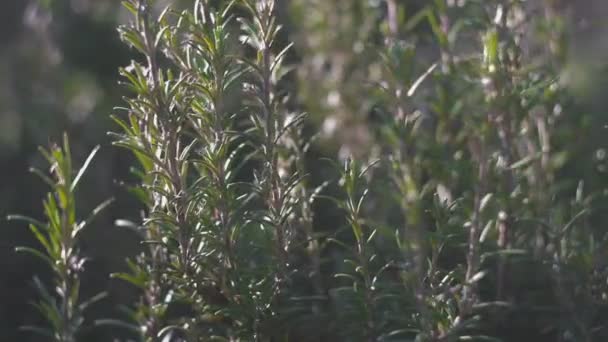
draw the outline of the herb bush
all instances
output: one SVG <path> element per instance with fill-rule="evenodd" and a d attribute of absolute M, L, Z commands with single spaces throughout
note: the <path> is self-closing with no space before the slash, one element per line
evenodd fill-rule
<path fill-rule="evenodd" d="M 80 341 L 86 329 L 114 331 L 117 338 L 138 341 L 602 341 L 606 339 L 607 274 L 605 267 L 604 193 L 593 172 L 594 165 L 571 140 L 588 131 L 589 120 L 573 111 L 577 102 L 568 84 L 571 53 L 568 46 L 568 19 L 556 1 L 333 1 L 292 0 L 288 4 L 274 0 L 195 1 L 186 9 L 155 7 L 151 1 L 133 0 L 123 2 L 133 19 L 119 30 L 122 40 L 138 54 L 131 64 L 121 69 L 125 100 L 112 116 L 117 128 L 110 135 L 114 145 L 134 154 L 133 178 L 126 188 L 142 204 L 140 221 L 117 220 L 115 224 L 138 232 L 143 252 L 127 261 L 128 271 L 111 275 L 138 289 L 138 299 L 119 308 L 113 318 L 86 314 L 105 294 L 81 298 L 78 279 L 88 258 L 78 250 L 79 233 L 110 201 L 97 207 L 90 218 L 78 221 L 75 190 L 94 153 L 75 174 L 67 136 L 62 146 L 43 152 L 50 165 L 50 175 L 36 171 L 52 189 L 44 203 L 45 222 L 14 216 L 27 221 L 41 248 L 17 247 L 46 261 L 53 272 L 52 283 L 35 280 L 41 294 L 35 305 L 49 324 L 25 328 L 47 341 Z M 287 36 L 280 20 L 291 10 L 301 14 Z M 313 28 L 305 12 L 328 18 Z M 344 142 L 339 150 L 326 149 L 333 138 Z M 337 10 L 353 14 L 336 17 Z"/>

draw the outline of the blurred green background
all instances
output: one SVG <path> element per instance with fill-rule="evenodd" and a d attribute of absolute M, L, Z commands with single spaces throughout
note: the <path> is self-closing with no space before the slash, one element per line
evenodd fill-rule
<path fill-rule="evenodd" d="M 120 106 L 124 90 L 118 84 L 118 67 L 127 65 L 135 54 L 119 41 L 116 26 L 127 21 L 128 17 L 118 0 L 1 0 L 0 12 L 0 218 L 14 212 L 40 218 L 42 197 L 46 190 L 44 184 L 26 170 L 31 166 L 44 166 L 36 148 L 58 139 L 64 130 L 71 136 L 75 160 L 82 160 L 94 145 L 101 144 L 102 148 L 79 191 L 81 211 L 85 212 L 104 199 L 115 196 L 116 202 L 83 237 L 83 253 L 92 258 L 87 267 L 83 281 L 84 297 L 102 290 L 110 290 L 110 298 L 97 306 L 95 317 L 115 316 L 117 304 L 126 304 L 134 298 L 133 290 L 120 282 L 109 278 L 107 274 L 121 270 L 124 258 L 135 254 L 138 249 L 136 235 L 113 226 L 113 221 L 118 218 L 138 219 L 138 206 L 126 193 L 119 183 L 129 180 L 130 155 L 111 146 L 105 132 L 115 129 L 109 118 L 114 106 Z M 366 125 L 372 105 L 361 92 L 360 84 L 372 76 L 376 55 L 363 47 L 376 31 L 383 9 L 381 0 L 282 0 L 280 4 L 280 19 L 286 27 L 286 35 L 295 42 L 295 58 L 299 63 L 293 88 L 298 90 L 298 102 L 311 113 L 314 123 L 321 130 L 322 138 L 319 144 L 322 154 L 335 155 L 350 153 L 365 155 L 368 136 Z M 608 0 L 563 1 L 563 10 L 570 17 L 569 37 L 572 45 L 570 62 L 563 72 L 577 101 L 575 118 L 583 123 L 582 130 L 564 138 L 580 146 L 581 155 L 573 156 L 571 172 L 591 180 L 591 185 L 606 186 L 604 147 L 608 148 L 604 126 L 607 120 L 608 98 L 605 94 L 608 84 Z M 31 257 L 13 253 L 14 245 L 35 245 L 30 232 L 21 225 L 3 220 L 0 225 L 0 332 L 2 341 L 35 341 L 16 329 L 22 324 L 36 324 L 40 319 L 28 302 L 36 294 L 30 282 L 35 274 L 45 277 L 45 267 Z M 412 12 L 425 4 L 425 0 L 403 0 Z M 91 332 L 89 341 L 111 341 L 111 337 Z M 180 1 L 182 6 L 193 1 Z"/>

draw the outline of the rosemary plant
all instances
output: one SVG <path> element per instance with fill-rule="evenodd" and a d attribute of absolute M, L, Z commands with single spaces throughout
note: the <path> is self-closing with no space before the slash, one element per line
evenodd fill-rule
<path fill-rule="evenodd" d="M 608 335 L 602 313 L 606 306 L 605 231 L 594 209 L 605 203 L 605 195 L 587 184 L 591 178 L 576 171 L 580 150 L 564 141 L 574 129 L 583 131 L 584 121 L 568 111 L 576 107 L 561 73 L 568 60 L 563 18 L 553 1 L 532 3 L 517 0 L 400 2 L 396 1 L 240 0 L 230 1 L 196 0 L 180 11 L 177 5 L 160 10 L 153 0 L 128 0 L 123 3 L 133 20 L 119 29 L 122 40 L 139 56 L 120 72 L 129 95 L 113 117 L 121 132 L 111 134 L 114 144 L 131 152 L 137 163 L 129 190 L 141 203 L 141 222 L 117 221 L 117 225 L 134 228 L 139 234 L 144 251 L 127 263 L 128 272 L 114 274 L 138 288 L 138 300 L 126 305 L 129 317 L 98 321 L 128 328 L 130 338 L 140 341 L 491 341 L 543 337 L 555 341 L 599 341 Z M 74 190 L 95 151 L 74 176 L 67 137 L 62 148 L 54 147 L 43 153 L 52 166 L 51 178 L 38 172 L 53 190 L 45 202 L 46 224 L 26 218 L 43 249 L 18 248 L 46 260 L 54 271 L 53 292 L 37 280 L 43 300 L 37 306 L 50 323 L 50 329 L 30 328 L 57 341 L 76 342 L 89 302 L 79 299 L 79 278 L 85 258 L 78 253 L 78 234 L 90 221 L 76 221 Z M 291 26 L 283 26 L 289 12 L 310 8 L 311 17 L 300 15 Z M 329 157 L 337 167 L 331 172 L 317 162 L 318 157 Z M 517 335 L 527 327 L 535 334 Z"/>
<path fill-rule="evenodd" d="M 52 284 L 44 284 L 38 277 L 34 278 L 34 282 L 40 294 L 40 300 L 34 305 L 48 323 L 48 327 L 27 326 L 23 328 L 59 342 L 75 342 L 86 325 L 84 312 L 90 305 L 103 298 L 104 292 L 91 298 L 82 299 L 80 295 L 80 279 L 87 259 L 79 252 L 79 242 L 80 234 L 91 222 L 111 201 L 106 201 L 96 207 L 86 219 L 79 220 L 76 209 L 75 190 L 96 153 L 98 148 L 93 150 L 79 170 L 75 172 L 67 135 L 64 135 L 62 147 L 54 145 L 49 150 L 39 149 L 50 166 L 50 175 L 36 169 L 32 169 L 51 189 L 44 202 L 44 212 L 45 222 L 40 222 L 34 219 L 16 215 L 8 218 L 27 222 L 31 231 L 42 248 L 38 249 L 30 247 L 17 247 L 16 251 L 29 253 L 47 263 L 53 273 Z"/>

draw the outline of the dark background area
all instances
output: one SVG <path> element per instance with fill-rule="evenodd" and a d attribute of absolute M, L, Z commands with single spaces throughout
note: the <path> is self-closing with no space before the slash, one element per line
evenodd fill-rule
<path fill-rule="evenodd" d="M 58 140 L 64 130 L 70 135 L 75 159 L 81 162 L 95 145 L 100 144 L 102 148 L 85 178 L 79 193 L 81 212 L 86 212 L 105 199 L 115 197 L 116 201 L 83 237 L 82 246 L 84 254 L 93 258 L 87 265 L 83 280 L 84 298 L 103 290 L 110 291 L 110 298 L 96 306 L 95 317 L 116 317 L 116 307 L 134 300 L 134 290 L 120 281 L 110 279 L 109 274 L 123 269 L 125 257 L 134 255 L 139 248 L 135 234 L 114 226 L 114 220 L 120 218 L 138 219 L 137 203 L 127 195 L 120 183 L 130 179 L 129 168 L 131 161 L 129 154 L 111 146 L 106 132 L 116 129 L 109 118 L 114 106 L 120 106 L 124 90 L 118 84 L 118 68 L 127 65 L 134 55 L 119 39 L 115 26 L 129 19 L 117 0 L 58 0 L 52 1 L 2 0 L 0 6 L 0 219 L 0 341 L 35 341 L 29 335 L 18 331 L 17 326 L 39 322 L 41 318 L 27 301 L 37 295 L 31 281 L 35 275 L 46 277 L 44 265 L 27 255 L 15 254 L 15 245 L 35 245 L 33 237 L 23 224 L 5 221 L 6 215 L 14 213 L 40 217 L 43 196 L 47 189 L 41 181 L 27 171 L 30 166 L 45 167 L 37 148 Z M 319 47 L 333 68 L 317 74 L 308 71 L 315 56 L 306 41 L 308 36 L 332 27 L 337 32 L 335 40 L 348 44 L 355 44 L 352 31 L 366 26 L 366 16 L 347 4 L 351 0 L 333 1 L 294 0 L 282 2 L 285 23 L 302 61 L 300 76 L 307 75 L 316 89 L 308 89 L 302 85 L 303 102 L 311 111 L 314 119 L 321 127 L 331 119 L 346 123 L 347 128 L 341 132 L 330 131 L 321 148 L 327 154 L 365 146 L 365 136 L 356 132 L 364 106 L 357 103 L 357 95 L 347 88 L 359 77 L 343 71 L 348 67 L 336 64 L 336 55 L 345 60 L 340 48 L 352 51 L 352 46 L 331 45 L 331 38 Z M 580 145 L 580 163 L 573 161 L 574 167 L 567 171 L 590 179 L 592 185 L 605 186 L 608 178 L 596 169 L 595 156 L 597 146 L 607 147 L 606 131 L 601 123 L 606 121 L 608 105 L 607 89 L 608 33 L 607 25 L 594 25 L 608 17 L 606 0 L 576 1 L 571 14 L 576 25 L 571 30 L 573 62 L 569 70 L 573 92 L 577 94 L 579 111 L 587 120 L 586 136 L 571 136 L 567 138 Z M 341 104 L 337 108 L 317 94 L 333 87 L 338 88 L 343 96 Z M 110 341 L 111 337 L 92 332 L 88 341 Z M 331 7 L 337 8 L 335 18 L 321 15 Z M 315 83 L 315 77 L 324 77 L 333 74 L 324 84 Z M 409 1 L 414 8 L 424 1 Z"/>
<path fill-rule="evenodd" d="M 114 128 L 109 118 L 113 107 L 121 104 L 121 89 L 118 85 L 118 67 L 128 64 L 133 54 L 120 42 L 116 28 L 121 19 L 126 17 L 118 1 L 39 1 L 3 0 L 0 12 L 0 166 L 0 209 L 2 238 L 0 244 L 0 327 L 3 341 L 35 341 L 37 336 L 17 331 L 18 326 L 40 322 L 40 317 L 28 302 L 37 295 L 31 281 L 35 273 L 44 279 L 46 266 L 28 256 L 14 253 L 14 245 L 35 245 L 29 230 L 21 224 L 4 221 L 7 214 L 18 213 L 40 218 L 43 196 L 47 190 L 44 183 L 27 171 L 30 166 L 46 167 L 37 149 L 39 145 L 46 146 L 52 141 L 58 141 L 64 131 L 70 135 L 75 159 L 81 162 L 95 145 L 100 144 L 102 148 L 79 191 L 80 211 L 85 212 L 107 198 L 116 197 L 117 201 L 96 221 L 94 226 L 83 235 L 82 252 L 91 257 L 84 274 L 83 287 L 85 298 L 106 289 L 111 293 L 109 299 L 97 305 L 97 317 L 115 317 L 118 303 L 127 303 L 133 299 L 131 288 L 118 281 L 110 280 L 109 273 L 120 270 L 126 256 L 134 254 L 139 246 L 134 235 L 113 226 L 115 218 L 137 215 L 137 208 L 124 192 L 118 181 L 128 179 L 129 154 L 111 147 L 106 132 Z M 89 340 L 109 341 L 110 337 L 97 334 Z"/>

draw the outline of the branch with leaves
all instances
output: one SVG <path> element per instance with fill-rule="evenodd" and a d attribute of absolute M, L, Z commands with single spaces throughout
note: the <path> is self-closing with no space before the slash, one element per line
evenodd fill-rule
<path fill-rule="evenodd" d="M 80 254 L 78 241 L 81 233 L 103 209 L 110 204 L 111 200 L 105 201 L 95 208 L 85 220 L 79 220 L 77 215 L 75 191 L 98 149 L 94 149 L 77 172 L 75 172 L 67 135 L 64 135 L 62 147 L 54 145 L 47 150 L 39 149 L 50 166 L 50 175 L 37 169 L 32 169 L 51 189 L 44 202 L 44 212 L 45 222 L 40 222 L 34 219 L 17 215 L 9 216 L 10 220 L 20 220 L 28 223 L 31 231 L 42 248 L 38 249 L 30 247 L 17 247 L 15 251 L 28 253 L 46 262 L 53 272 L 52 286 L 45 284 L 38 278 L 34 278 L 34 282 L 41 296 L 40 300 L 35 306 L 48 323 L 49 327 L 40 327 L 28 326 L 23 328 L 48 337 L 59 342 L 75 342 L 85 326 L 84 312 L 91 305 L 104 297 L 105 293 L 83 300 L 80 296 L 80 280 L 87 258 Z"/>

